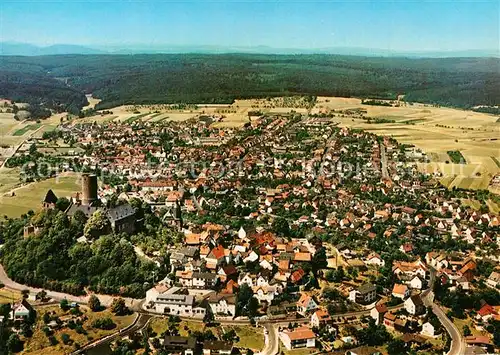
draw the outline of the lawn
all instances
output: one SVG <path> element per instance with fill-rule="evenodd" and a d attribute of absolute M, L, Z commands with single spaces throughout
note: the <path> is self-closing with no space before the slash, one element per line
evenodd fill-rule
<path fill-rule="evenodd" d="M 177 327 L 181 336 L 185 336 L 189 335 L 192 331 L 203 331 L 205 326 L 204 322 L 197 322 L 182 320 Z M 164 332 L 169 329 L 168 324 L 168 318 L 164 317 L 155 317 L 150 323 L 152 330 L 159 336 Z"/>
<path fill-rule="evenodd" d="M 132 323 L 135 318 L 134 314 L 123 316 L 116 316 L 108 310 L 100 312 L 93 312 L 82 306 L 81 310 L 87 318 L 83 323 L 83 327 L 88 334 L 79 334 L 74 330 L 67 327 L 62 328 L 55 331 L 54 335 L 58 342 L 56 345 L 51 345 L 48 338 L 43 331 L 45 325 L 42 317 L 45 312 L 54 312 L 59 318 L 69 317 L 70 313 L 62 311 L 58 306 L 48 306 L 37 309 L 37 323 L 35 327 L 33 337 L 26 339 L 23 354 L 67 354 L 74 350 L 74 344 L 77 343 L 82 346 L 91 341 L 105 336 L 114 333 L 120 329 L 125 327 Z M 115 329 L 108 330 L 94 329 L 91 325 L 95 319 L 110 317 L 116 325 Z M 72 344 L 66 345 L 61 342 L 61 335 L 64 333 L 68 334 L 72 340 Z"/>
<path fill-rule="evenodd" d="M 14 191 L 15 196 L 5 195 L 0 196 L 0 216 L 6 215 L 9 217 L 19 217 L 20 214 L 26 213 L 30 210 L 38 210 L 41 206 L 41 202 L 49 189 L 52 189 L 57 197 L 67 197 L 72 195 L 73 193 L 81 190 L 78 177 L 75 175 L 71 176 L 66 176 L 57 178 L 53 178 L 38 182 L 31 183 L 19 188 Z"/>
<path fill-rule="evenodd" d="M 224 325 L 223 327 L 226 332 L 230 330 L 230 329 L 234 329 L 239 338 L 239 340 L 236 345 L 240 348 L 249 348 L 255 351 L 259 351 L 263 349 L 265 345 L 264 335 L 263 328 L 259 327 L 253 327 L 249 325 L 242 326 L 236 325 L 232 326 L 228 326 Z"/>
<path fill-rule="evenodd" d="M 17 168 L 0 168 L 0 196 L 5 193 L 11 190 L 15 185 L 19 184 L 20 180 L 20 170 Z"/>

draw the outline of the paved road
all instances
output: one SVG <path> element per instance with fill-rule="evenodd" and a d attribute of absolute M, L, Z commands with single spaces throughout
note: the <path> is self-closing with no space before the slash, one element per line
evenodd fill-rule
<path fill-rule="evenodd" d="M 439 306 L 433 302 L 434 298 L 433 292 L 427 289 L 423 299 L 425 306 L 431 306 L 433 312 L 437 317 L 452 339 L 450 349 L 447 355 L 462 355 L 466 353 L 466 344 L 461 332 L 447 316 Z"/>
<path fill-rule="evenodd" d="M 382 176 L 383 179 L 389 178 L 389 176 L 387 168 L 387 157 L 386 153 L 385 146 L 382 142 L 380 145 L 381 164 L 381 168 Z"/>
<path fill-rule="evenodd" d="M 267 330 L 267 334 L 265 334 L 265 346 L 262 350 L 261 352 L 257 353 L 257 355 L 274 355 L 278 354 L 279 350 L 279 346 L 278 331 L 277 326 L 272 324 L 267 324 L 263 327 Z"/>
<path fill-rule="evenodd" d="M 4 284 L 6 288 L 19 291 L 28 290 L 32 293 L 37 293 L 43 290 L 42 289 L 28 286 L 20 284 L 16 282 L 9 278 L 4 269 L 0 263 L 0 282 Z M 47 292 L 47 296 L 55 300 L 59 300 L 66 299 L 70 302 L 76 302 L 80 304 L 86 304 L 87 302 L 88 296 L 77 296 L 60 292 L 45 290 Z M 123 297 L 126 303 L 131 309 L 135 310 L 139 308 L 143 301 L 144 300 Z M 97 294 L 96 295 L 104 306 L 110 306 L 115 296 Z"/>

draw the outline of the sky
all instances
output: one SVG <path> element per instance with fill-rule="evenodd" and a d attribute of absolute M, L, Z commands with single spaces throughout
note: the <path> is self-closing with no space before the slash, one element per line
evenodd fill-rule
<path fill-rule="evenodd" d="M 134 45 L 155 46 L 182 46 L 201 45 L 231 47 L 245 47 L 266 46 L 276 48 L 291 48 L 312 49 L 338 47 L 355 47 L 402 51 L 445 51 L 479 49 L 500 50 L 500 0 L 472 0 L 426 1 L 422 0 L 366 1 L 347 0 L 301 1 L 270 0 L 264 1 L 209 1 L 158 1 L 136 0 L 88 1 L 0 0 L 0 41 L 24 42 L 40 45 L 63 44 L 77 44 L 91 46 L 130 46 Z"/>

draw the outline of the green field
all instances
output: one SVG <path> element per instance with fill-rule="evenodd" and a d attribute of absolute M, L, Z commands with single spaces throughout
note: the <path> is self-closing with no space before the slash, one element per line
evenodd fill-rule
<path fill-rule="evenodd" d="M 43 125 L 40 123 L 36 123 L 38 124 L 34 124 L 28 125 L 22 128 L 15 131 L 12 135 L 15 136 L 21 136 L 25 134 L 29 131 L 34 131 L 40 128 Z"/>
<path fill-rule="evenodd" d="M 51 188 L 58 197 L 66 197 L 70 196 L 75 192 L 80 191 L 80 187 L 78 179 L 76 176 L 66 176 L 64 177 L 54 178 L 38 182 L 32 183 L 14 190 L 14 196 L 6 194 L 0 196 L 0 216 L 17 217 L 24 213 L 26 213 L 30 210 L 38 210 L 41 206 L 41 202 L 45 196 L 46 192 Z"/>
<path fill-rule="evenodd" d="M 130 124 L 135 121 L 140 119 L 150 114 L 148 113 L 142 113 L 144 114 L 139 114 L 131 117 L 125 120 L 124 123 Z"/>

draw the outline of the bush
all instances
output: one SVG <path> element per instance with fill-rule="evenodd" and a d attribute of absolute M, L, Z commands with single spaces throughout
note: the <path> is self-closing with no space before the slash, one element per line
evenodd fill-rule
<path fill-rule="evenodd" d="M 105 330 L 110 330 L 115 328 L 117 326 L 116 325 L 112 320 L 112 319 L 108 317 L 106 318 L 101 318 L 97 319 L 92 323 L 92 327 Z"/>

